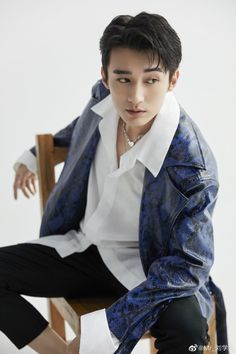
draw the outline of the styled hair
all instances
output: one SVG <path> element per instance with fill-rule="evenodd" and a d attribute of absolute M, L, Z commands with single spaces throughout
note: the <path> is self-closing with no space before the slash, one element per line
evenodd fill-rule
<path fill-rule="evenodd" d="M 150 64 L 151 66 L 155 60 L 158 62 L 157 66 L 161 63 L 162 67 L 166 73 L 169 71 L 169 81 L 178 67 L 182 57 L 182 53 L 181 42 L 177 34 L 164 17 L 157 14 L 152 14 L 145 12 L 141 12 L 135 16 L 125 15 L 116 16 L 105 29 L 99 43 L 100 45 L 100 49 L 102 64 L 106 79 L 108 78 L 108 69 L 111 51 L 113 48 L 120 47 L 134 49 L 146 53 Z"/>

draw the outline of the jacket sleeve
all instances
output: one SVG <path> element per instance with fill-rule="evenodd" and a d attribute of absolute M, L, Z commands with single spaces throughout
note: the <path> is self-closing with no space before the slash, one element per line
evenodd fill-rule
<path fill-rule="evenodd" d="M 218 181 L 209 179 L 197 185 L 195 189 L 189 197 L 187 203 L 177 217 L 171 229 L 171 233 L 167 251 L 165 256 L 155 260 L 150 266 L 146 280 L 119 299 L 106 310 L 109 327 L 114 334 L 121 342 L 121 344 L 115 353 L 124 354 L 130 352 L 141 337 L 156 321 L 161 311 L 165 309 L 170 301 L 175 298 L 193 295 L 208 279 L 210 269 L 213 263 L 213 238 L 212 215 L 217 196 L 218 186 Z"/>

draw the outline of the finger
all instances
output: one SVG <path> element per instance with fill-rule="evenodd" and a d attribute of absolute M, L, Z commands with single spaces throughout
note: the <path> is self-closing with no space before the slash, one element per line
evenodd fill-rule
<path fill-rule="evenodd" d="M 21 181 L 18 176 L 17 178 L 16 176 L 13 187 L 15 201 L 18 197 L 18 189 L 22 188 L 21 187 Z"/>
<path fill-rule="evenodd" d="M 14 199 L 17 200 L 18 196 L 17 189 L 17 187 L 15 187 L 15 184 L 13 188 Z"/>
<path fill-rule="evenodd" d="M 29 200 L 30 196 L 27 191 L 26 188 L 27 187 L 22 187 L 21 189 L 22 193 L 26 196 L 24 197 L 27 197 Z"/>
<path fill-rule="evenodd" d="M 20 188 L 22 192 L 25 196 L 25 197 L 30 198 L 29 192 L 28 194 L 26 187 L 27 188 L 26 186 L 27 180 L 25 176 L 22 181 L 21 188 Z"/>
<path fill-rule="evenodd" d="M 26 180 L 25 184 L 27 190 L 28 188 L 28 190 L 33 196 L 35 194 L 31 184 L 31 180 L 30 179 Z"/>
<path fill-rule="evenodd" d="M 35 175 L 34 175 L 31 180 L 33 188 L 34 188 L 34 193 L 37 193 L 36 185 L 35 180 L 36 182 L 36 178 Z"/>

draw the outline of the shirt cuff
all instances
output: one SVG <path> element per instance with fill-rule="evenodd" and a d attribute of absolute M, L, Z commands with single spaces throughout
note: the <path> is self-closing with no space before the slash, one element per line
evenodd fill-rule
<path fill-rule="evenodd" d="M 13 167 L 14 170 L 16 171 L 18 168 L 20 164 L 24 164 L 31 172 L 36 173 L 37 173 L 37 161 L 35 155 L 28 150 L 26 150 L 17 160 L 14 164 Z"/>
<path fill-rule="evenodd" d="M 79 354 L 94 354 L 98 352 L 105 354 L 112 354 L 116 351 L 119 346 L 120 342 L 114 335 L 110 330 L 108 325 L 105 308 L 101 310 L 95 311 L 87 314 L 80 317 L 81 328 L 80 347 Z"/>

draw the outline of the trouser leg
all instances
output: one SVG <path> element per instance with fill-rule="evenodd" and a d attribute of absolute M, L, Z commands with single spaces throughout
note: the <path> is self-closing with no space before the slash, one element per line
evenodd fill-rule
<path fill-rule="evenodd" d="M 207 332 L 208 332 L 208 325 L 206 319 L 202 316 L 199 304 L 195 296 L 191 296 L 174 300 L 161 315 L 160 317 L 151 329 L 151 334 L 156 338 L 155 343 L 155 348 L 159 350 L 157 354 L 190 354 L 192 351 L 196 354 L 203 354 L 202 347 L 207 344 L 209 339 Z"/>
<path fill-rule="evenodd" d="M 75 298 L 80 296 L 115 295 L 119 296 L 128 290 L 114 278 L 103 262 L 95 246 L 90 246 L 87 250 L 82 253 L 75 253 L 62 259 L 53 248 L 35 244 L 19 244 L 0 248 L 0 329 L 19 349 L 25 346 L 41 333 L 48 326 L 48 321 L 26 300 L 20 295 L 25 295 L 41 297 L 68 297 Z"/>

